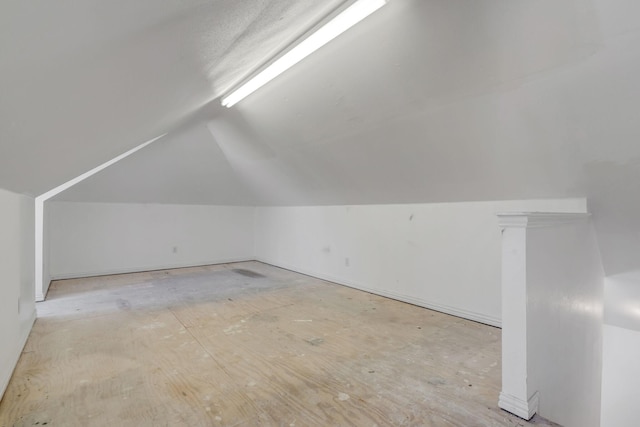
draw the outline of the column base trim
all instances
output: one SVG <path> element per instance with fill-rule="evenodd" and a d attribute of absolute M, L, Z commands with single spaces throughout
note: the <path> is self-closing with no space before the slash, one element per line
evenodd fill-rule
<path fill-rule="evenodd" d="M 499 407 L 517 416 L 529 421 L 538 410 L 539 400 L 539 394 L 537 391 L 526 401 L 525 401 L 517 397 L 501 392 L 499 398 Z"/>

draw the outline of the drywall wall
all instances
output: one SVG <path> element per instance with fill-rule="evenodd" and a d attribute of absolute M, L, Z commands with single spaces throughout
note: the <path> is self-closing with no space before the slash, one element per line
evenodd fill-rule
<path fill-rule="evenodd" d="M 35 210 L 34 199 L 26 196 L 16 194 L 0 189 L 0 399 L 4 392 L 35 319 L 35 298 L 34 294 L 35 264 L 34 258 L 35 248 Z"/>
<path fill-rule="evenodd" d="M 368 291 L 492 325 L 499 325 L 501 316 L 501 238 L 495 214 L 502 211 L 550 211 L 585 212 L 585 199 L 482 202 L 443 204 L 368 205 L 346 206 L 283 207 L 256 207 L 256 258 L 264 262 Z"/>
<path fill-rule="evenodd" d="M 601 427 L 636 427 L 638 423 L 638 381 L 640 374 L 640 331 L 612 325 L 605 324 L 603 328 L 603 369 L 602 392 L 602 417 Z"/>
<path fill-rule="evenodd" d="M 602 396 L 602 427 L 635 427 L 638 423 L 637 417 L 638 397 L 637 385 L 640 380 L 640 309 L 640 272 L 637 271 L 605 278 L 605 306 L 603 336 L 603 373 Z"/>
<path fill-rule="evenodd" d="M 51 278 L 55 279 L 209 264 L 253 259 L 253 208 L 249 207 L 88 203 L 47 202 L 49 225 L 49 269 Z"/>
<path fill-rule="evenodd" d="M 604 296 L 604 273 L 595 233 L 591 222 L 587 218 L 553 226 L 527 228 L 526 248 L 527 309 L 527 358 L 531 367 L 527 381 L 531 388 L 539 392 L 539 414 L 566 427 L 598 427 L 600 422 L 602 359 L 602 331 Z"/>

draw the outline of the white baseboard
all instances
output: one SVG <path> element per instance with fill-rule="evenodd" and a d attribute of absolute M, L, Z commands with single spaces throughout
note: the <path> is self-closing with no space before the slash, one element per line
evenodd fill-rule
<path fill-rule="evenodd" d="M 222 264 L 239 262 L 254 261 L 252 256 L 247 257 L 227 258 L 213 260 L 209 260 L 190 263 L 184 263 L 168 264 L 145 266 L 124 268 L 120 269 L 110 269 L 94 271 L 89 271 L 69 273 L 65 273 L 51 274 L 51 280 L 61 280 L 81 278 L 105 276 L 110 275 L 134 273 L 173 269 L 195 267 L 210 265 Z"/>
<path fill-rule="evenodd" d="M 528 400 L 524 400 L 501 391 L 499 398 L 499 407 L 517 416 L 529 421 L 538 410 L 539 402 L 539 393 L 536 391 Z"/>
<path fill-rule="evenodd" d="M 447 314 L 496 327 L 501 327 L 501 319 L 492 316 L 425 300 L 420 298 L 396 293 L 391 291 L 371 288 L 365 285 L 335 277 L 330 275 L 304 269 L 301 269 L 294 266 L 261 258 L 255 259 L 260 262 L 289 270 L 306 275 L 363 291 L 393 299 Z"/>
<path fill-rule="evenodd" d="M 26 343 L 36 319 L 35 307 L 28 321 L 29 325 L 26 332 L 20 337 L 13 355 L 11 357 L 10 361 L 13 362 L 0 372 L 0 399 L 1 401 L 8 386 L 13 373 L 26 344 Z"/>
<path fill-rule="evenodd" d="M 46 286 L 43 286 L 43 289 L 36 289 L 35 300 L 36 302 L 40 302 L 45 301 L 47 292 L 48 292 L 51 282 L 51 278 L 49 277 L 44 277 L 43 280 L 43 284 L 46 283 Z"/>

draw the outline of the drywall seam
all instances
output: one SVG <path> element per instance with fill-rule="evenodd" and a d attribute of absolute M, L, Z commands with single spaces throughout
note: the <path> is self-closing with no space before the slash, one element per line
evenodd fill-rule
<path fill-rule="evenodd" d="M 55 274 L 51 275 L 51 280 L 62 280 L 113 275 L 133 273 L 137 273 L 175 269 L 197 267 L 232 263 L 256 261 L 251 257 L 238 257 L 236 258 L 226 258 L 190 263 L 181 263 L 128 268 L 118 269 L 110 269 L 98 271 L 63 274 Z"/>
<path fill-rule="evenodd" d="M 457 308 L 405 295 L 379 289 L 375 289 L 353 281 L 349 281 L 325 274 L 292 266 L 285 263 L 269 261 L 263 258 L 257 257 L 256 261 L 295 272 L 313 277 L 340 285 L 345 286 L 400 301 L 454 316 L 477 322 L 496 327 L 501 327 L 501 319 L 471 311 Z"/>
<path fill-rule="evenodd" d="M 22 335 L 19 342 L 17 347 L 14 352 L 14 356 L 10 365 L 8 365 L 12 367 L 4 372 L 0 372 L 0 401 L 8 386 L 14 371 L 17 366 L 18 362 L 26 344 L 31 331 L 36 319 L 36 312 L 37 311 L 33 310 L 28 321 L 28 327 Z"/>

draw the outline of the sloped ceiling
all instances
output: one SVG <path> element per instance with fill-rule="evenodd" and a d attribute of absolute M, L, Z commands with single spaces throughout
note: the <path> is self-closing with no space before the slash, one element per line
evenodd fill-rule
<path fill-rule="evenodd" d="M 518 2 L 497 0 L 390 0 L 388 5 L 250 97 L 228 110 L 211 101 L 231 83 L 282 45 L 289 28 L 299 32 L 332 4 L 312 2 L 184 2 L 175 10 L 167 9 L 143 30 L 131 19 L 131 36 L 119 33 L 117 41 L 97 41 L 82 36 L 73 43 L 92 46 L 89 65 L 66 76 L 69 66 L 61 58 L 80 58 L 68 52 L 45 60 L 59 80 L 50 80 L 36 67 L 9 68 L 19 84 L 9 87 L 11 103 L 1 100 L 2 141 L 20 141 L 27 145 L 2 144 L 0 186 L 36 193 L 51 184 L 78 174 L 166 130 L 179 129 L 129 158 L 58 196 L 59 200 L 231 204 L 335 204 L 463 201 L 587 196 L 596 221 L 603 258 L 609 275 L 640 269 L 640 19 L 640 3 L 632 0 L 547 0 Z M 292 13 L 284 23 L 275 20 L 277 5 Z M 105 62 L 118 65 L 113 72 L 103 71 Z M 32 90 L 28 79 L 40 82 Z M 43 15 L 41 23 L 54 27 Z M 27 87 L 28 99 L 18 89 Z M 61 96 L 71 88 L 73 96 Z"/>
<path fill-rule="evenodd" d="M 54 200 L 80 200 L 90 202 L 117 202 L 193 204 L 254 205 L 260 196 L 236 173 L 226 160 L 223 152 L 213 139 L 206 125 L 202 123 L 177 130 L 145 148 L 127 157 L 101 172 L 88 178 L 55 197 Z"/>
<path fill-rule="evenodd" d="M 39 195 L 148 140 L 171 130 L 186 121 L 223 92 L 300 35 L 345 0 L 192 0 L 170 1 L 146 0 L 127 1 L 123 0 L 3 0 L 0 8 L 0 187 L 32 195 Z"/>
<path fill-rule="evenodd" d="M 640 42 L 639 24 L 631 17 L 637 6 L 630 2 L 555 0 L 524 2 L 444 0 L 391 0 L 387 6 L 233 108 L 208 106 L 203 119 L 192 126 L 209 128 L 212 138 L 208 141 L 223 157 L 218 158 L 257 194 L 268 204 L 311 204 L 429 202 L 585 196 L 609 192 L 602 188 L 616 170 L 628 175 L 639 169 L 633 166 L 640 158 L 640 126 L 636 124 L 640 95 Z M 133 182 L 141 170 L 163 181 L 164 163 L 131 163 L 127 169 L 114 167 L 60 196 L 68 200 L 136 201 L 146 197 L 125 182 Z M 185 181 L 182 191 L 162 197 L 184 202 L 190 184 Z M 193 164 L 185 159 L 181 167 L 187 175 L 193 174 Z M 212 202 L 193 194 L 190 203 Z M 170 143 L 179 151 L 182 139 L 172 138 Z M 175 158 L 201 156 L 197 150 Z M 140 153 L 153 153 L 153 145 Z"/>

